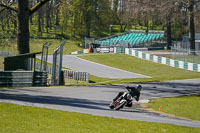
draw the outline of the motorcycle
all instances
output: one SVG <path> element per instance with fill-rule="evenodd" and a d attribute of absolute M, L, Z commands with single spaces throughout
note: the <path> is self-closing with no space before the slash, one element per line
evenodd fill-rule
<path fill-rule="evenodd" d="M 125 88 L 129 91 L 127 92 L 120 92 L 124 94 L 117 94 L 120 95 L 116 100 L 112 101 L 113 102 L 109 105 L 110 109 L 118 110 L 122 109 L 126 106 L 131 107 L 132 105 L 132 101 L 134 96 L 135 98 L 138 102 L 139 98 L 138 96 L 139 95 L 135 95 L 137 91 L 137 94 L 139 94 L 140 97 L 140 93 L 142 86 L 138 85 L 137 88 L 133 89 L 135 90 L 128 89 L 128 87 Z M 132 91 L 134 92 L 131 92 Z"/>

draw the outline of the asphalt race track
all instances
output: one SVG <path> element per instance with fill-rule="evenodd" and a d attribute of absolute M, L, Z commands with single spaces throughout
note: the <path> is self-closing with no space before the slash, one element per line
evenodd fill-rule
<path fill-rule="evenodd" d="M 114 68 L 100 64 L 85 60 L 77 57 L 78 56 L 64 55 L 63 58 L 63 66 L 68 68 L 82 72 L 87 72 L 91 74 L 92 75 L 99 77 L 115 79 L 119 79 L 126 78 L 128 79 L 133 78 L 152 78 L 149 76 L 147 76 L 130 72 L 123 70 L 119 70 L 121 69 Z M 52 62 L 53 58 L 53 56 L 48 56 L 48 62 Z"/>
<path fill-rule="evenodd" d="M 54 109 L 66 111 L 83 113 L 90 114 L 98 116 L 104 116 L 124 119 L 144 121 L 163 123 L 167 123 L 184 126 L 196 127 L 200 127 L 200 121 L 194 121 L 186 120 L 178 118 L 173 118 L 155 113 L 145 111 L 141 108 L 138 108 L 136 101 L 132 108 L 124 108 L 123 110 L 117 111 L 110 110 L 108 106 L 112 100 L 117 94 L 118 92 L 122 91 L 126 91 L 124 87 L 127 85 L 109 85 L 105 86 L 85 87 L 86 86 L 78 87 L 50 87 L 38 88 L 6 89 L 0 89 L 0 102 L 5 102 L 17 104 L 37 107 Z M 144 100 L 160 97 L 167 97 L 185 95 L 196 94 L 200 94 L 200 79 L 193 79 L 195 80 L 173 81 L 169 82 L 151 83 L 146 83 L 142 84 L 143 88 L 140 101 L 146 101 Z M 128 85 L 134 85 L 133 83 Z"/>

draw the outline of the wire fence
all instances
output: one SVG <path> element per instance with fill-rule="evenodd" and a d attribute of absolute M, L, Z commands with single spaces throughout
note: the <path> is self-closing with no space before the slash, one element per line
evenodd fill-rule
<path fill-rule="evenodd" d="M 188 62 L 200 64 L 200 51 L 198 50 L 190 50 L 188 47 L 187 49 L 175 46 L 174 46 L 172 47 L 171 48 L 171 53 L 172 51 L 171 57 L 172 59 Z"/>

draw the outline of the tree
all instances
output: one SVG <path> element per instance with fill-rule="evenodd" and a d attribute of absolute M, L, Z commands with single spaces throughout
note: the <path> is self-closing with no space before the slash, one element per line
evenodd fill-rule
<path fill-rule="evenodd" d="M 128 3 L 129 6 L 132 6 L 132 8 L 130 8 L 132 11 L 132 17 L 139 19 L 137 20 L 143 19 L 146 23 L 147 27 L 148 25 L 148 20 L 151 19 L 153 23 L 153 18 L 161 19 L 166 27 L 167 29 L 167 48 L 169 49 L 172 44 L 172 36 L 171 38 L 172 33 L 171 26 L 173 21 L 177 20 L 178 19 L 182 19 L 184 11 L 185 12 L 187 12 L 189 20 L 189 26 L 188 26 L 190 38 L 190 47 L 193 51 L 195 48 L 195 28 L 194 19 L 195 11 L 198 10 L 194 8 L 197 7 L 199 0 L 164 0 L 166 1 L 160 0 L 129 0 Z"/>
<path fill-rule="evenodd" d="M 81 37 L 90 37 L 91 35 L 91 33 L 93 33 L 92 35 L 94 36 L 98 34 L 99 36 L 101 33 L 99 31 L 103 32 L 108 30 L 112 20 L 111 11 L 111 3 L 106 0 L 63 0 L 61 1 L 60 16 L 61 28 L 65 31 L 67 26 L 69 30 L 70 28 L 71 30 L 72 36 L 74 37 L 77 35 Z"/>
<path fill-rule="evenodd" d="M 15 0 L 10 0 L 7 4 L 3 2 L 0 3 L 0 6 L 4 8 L 0 11 L 7 9 L 16 12 L 18 17 L 18 36 L 17 34 L 18 42 L 17 40 L 18 52 L 20 54 L 28 53 L 30 52 L 29 45 L 29 35 L 30 37 L 29 28 L 29 20 L 30 16 L 34 13 L 46 3 L 50 0 L 40 0 L 36 5 L 31 8 L 29 8 L 29 0 L 19 0 L 17 1 L 18 5 L 18 8 Z M 16 6 L 11 6 L 14 5 Z"/>
<path fill-rule="evenodd" d="M 189 0 L 188 3 L 183 3 L 189 6 L 187 7 L 189 12 L 189 36 L 190 44 L 191 54 L 196 54 L 195 51 L 195 31 L 194 16 L 194 10 L 195 0 Z"/>
<path fill-rule="evenodd" d="M 71 3 L 71 1 L 69 0 L 62 0 L 60 5 L 59 16 L 60 24 L 62 35 L 64 34 L 64 30 L 65 32 L 69 26 L 68 25 L 69 20 L 72 15 L 70 7 Z"/>
<path fill-rule="evenodd" d="M 50 19 L 51 21 L 50 12 L 50 8 L 51 4 L 48 2 L 46 5 L 46 32 L 48 33 L 49 32 L 48 29 L 49 28 L 51 27 L 51 23 Z"/>
<path fill-rule="evenodd" d="M 167 0 L 165 4 L 163 4 L 161 12 L 168 11 L 167 15 L 166 13 L 167 22 L 167 32 L 168 38 L 167 36 L 168 48 L 171 43 L 171 36 L 170 38 L 171 30 L 171 22 L 172 18 L 177 18 L 177 14 L 182 15 L 182 17 L 184 12 L 188 13 L 189 25 L 188 24 L 189 34 L 190 48 L 193 52 L 195 49 L 195 26 L 194 19 L 195 11 L 194 7 L 198 5 L 196 4 L 200 1 L 198 0 Z M 163 1 L 160 3 L 164 3 Z M 194 54 L 196 53 L 191 53 Z"/>
<path fill-rule="evenodd" d="M 120 32 L 125 32 L 126 29 L 132 21 L 132 15 L 133 17 L 132 12 L 133 14 L 131 7 L 132 9 L 132 5 L 130 5 L 130 0 L 112 0 L 111 6 L 113 17 L 112 15 L 113 22 L 111 23 L 115 24 L 120 25 Z"/>
<path fill-rule="evenodd" d="M 178 14 L 180 10 L 178 8 L 176 11 L 177 3 L 176 5 L 177 0 L 169 0 L 163 1 L 159 0 L 161 1 L 157 1 L 157 4 L 161 5 L 160 6 L 158 10 L 160 15 L 159 17 L 164 20 L 164 23 L 167 29 L 167 49 L 171 49 L 170 48 L 172 44 L 172 39 L 171 34 L 172 36 L 171 28 L 172 20 L 173 20 L 177 17 L 177 13 Z"/>
<path fill-rule="evenodd" d="M 189 36 L 190 46 L 191 54 L 196 54 L 195 51 L 195 21 L 194 23 L 195 12 L 199 10 L 197 7 L 198 7 L 200 0 L 180 0 L 182 1 L 178 0 L 180 1 L 179 3 L 182 7 L 183 11 L 188 12 L 189 25 L 188 30 L 189 28 Z"/>
<path fill-rule="evenodd" d="M 125 13 L 124 18 L 125 18 L 130 21 L 133 20 L 138 21 L 139 25 L 143 25 L 144 24 L 147 28 L 147 32 L 148 34 L 149 27 L 149 23 L 152 18 L 152 11 L 153 13 L 155 9 L 156 10 L 155 6 L 152 6 L 152 4 L 155 0 L 150 1 L 150 0 L 128 0 L 124 1 L 124 2 L 126 6 L 125 7 Z"/>
<path fill-rule="evenodd" d="M 37 17 L 38 23 L 38 32 L 41 37 L 42 33 L 42 10 L 40 8 L 38 11 L 38 19 Z M 39 0 L 36 1 L 39 2 Z"/>

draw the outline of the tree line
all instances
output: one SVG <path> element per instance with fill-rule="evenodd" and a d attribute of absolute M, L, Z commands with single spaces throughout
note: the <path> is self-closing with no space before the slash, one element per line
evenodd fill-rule
<path fill-rule="evenodd" d="M 72 37 L 77 37 L 81 38 L 88 37 L 101 37 L 107 35 L 112 25 L 119 25 L 121 33 L 128 29 L 132 29 L 134 24 L 135 25 L 145 26 L 146 31 L 148 34 L 148 30 L 154 30 L 155 26 L 160 26 L 164 31 L 166 28 L 167 47 L 169 48 L 172 43 L 172 25 L 176 24 L 184 30 L 175 31 L 181 35 L 189 32 L 189 36 L 191 45 L 191 49 L 195 49 L 195 31 L 198 31 L 199 12 L 200 8 L 199 0 L 126 0 L 5 0 L 0 0 L 0 28 L 2 32 L 18 38 L 18 50 L 20 54 L 29 53 L 29 45 L 30 31 L 34 24 L 34 28 L 36 27 L 38 35 L 41 36 L 45 33 L 49 33 L 53 28 L 54 31 L 59 30 L 63 36 L 68 35 Z"/>

